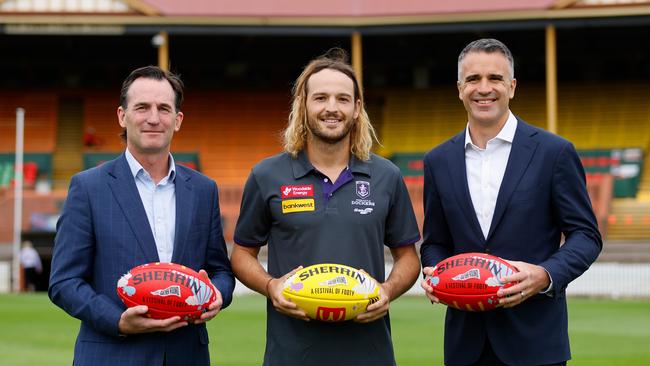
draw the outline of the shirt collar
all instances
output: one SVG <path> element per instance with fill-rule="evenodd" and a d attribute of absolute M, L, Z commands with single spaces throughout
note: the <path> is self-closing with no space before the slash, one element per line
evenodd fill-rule
<path fill-rule="evenodd" d="M 142 171 L 143 173 L 147 171 L 143 167 L 135 158 L 129 150 L 128 147 L 125 152 L 125 156 L 131 172 L 134 178 L 136 178 L 138 174 Z M 168 182 L 173 182 L 176 174 L 175 169 L 175 163 L 173 157 L 170 152 L 169 157 L 169 165 L 168 172 L 166 177 Z"/>
<path fill-rule="evenodd" d="M 310 163 L 306 153 L 303 149 L 298 154 L 297 158 L 291 158 L 292 168 L 295 180 L 305 176 L 309 173 L 316 170 L 314 166 Z M 370 176 L 370 161 L 364 161 L 360 160 L 353 155 L 352 154 L 349 162 L 348 167 L 352 173 L 360 173 L 365 175 Z"/>
<path fill-rule="evenodd" d="M 517 126 L 517 120 L 513 113 L 509 110 L 509 115 L 506 122 L 499 133 L 491 140 L 498 139 L 507 142 L 511 143 L 513 142 Z M 469 131 L 469 124 L 468 122 L 465 132 L 465 142 L 464 146 L 473 145 Z"/>

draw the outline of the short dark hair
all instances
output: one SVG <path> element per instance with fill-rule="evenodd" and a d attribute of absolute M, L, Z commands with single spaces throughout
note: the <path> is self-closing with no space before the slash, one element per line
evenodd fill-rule
<path fill-rule="evenodd" d="M 498 40 L 490 38 L 482 38 L 474 41 L 468 44 L 461 52 L 458 57 L 458 80 L 460 81 L 461 64 L 466 55 L 473 52 L 478 52 L 493 53 L 498 52 L 504 55 L 508 61 L 510 67 L 511 77 L 514 78 L 514 59 L 509 49 L 505 44 Z"/>
<path fill-rule="evenodd" d="M 180 112 L 183 101 L 183 94 L 184 84 L 180 78 L 180 76 L 156 66 L 146 66 L 133 70 L 122 83 L 119 105 L 124 109 L 126 109 L 128 105 L 128 92 L 134 81 L 140 78 L 144 78 L 156 80 L 164 80 L 168 81 L 174 91 L 175 97 L 174 105 L 176 112 Z M 120 135 L 123 141 L 126 141 L 126 130 L 124 127 Z"/>

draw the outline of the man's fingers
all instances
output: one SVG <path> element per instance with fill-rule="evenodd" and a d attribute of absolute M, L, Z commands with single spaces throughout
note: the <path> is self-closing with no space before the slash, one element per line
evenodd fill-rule
<path fill-rule="evenodd" d="M 374 311 L 372 310 L 378 309 L 385 306 L 388 302 L 388 300 L 386 299 L 380 298 L 379 300 L 372 304 L 368 305 L 366 310 L 369 312 Z"/>
<path fill-rule="evenodd" d="M 433 276 L 434 274 L 434 267 L 424 267 L 422 271 L 426 276 Z"/>
<path fill-rule="evenodd" d="M 126 310 L 125 313 L 126 316 L 143 315 L 147 313 L 149 308 L 145 305 L 136 305 L 138 306 L 131 307 Z"/>
<path fill-rule="evenodd" d="M 273 298 L 273 303 L 276 308 L 282 308 L 288 310 L 293 310 L 298 308 L 297 305 L 290 300 L 285 298 L 282 294 L 277 298 Z"/>
<path fill-rule="evenodd" d="M 202 279 L 208 282 L 209 283 L 211 282 L 207 273 L 204 269 L 200 269 L 199 272 L 199 276 L 203 278 Z"/>
<path fill-rule="evenodd" d="M 429 278 L 427 277 L 420 282 L 421 287 L 428 293 L 432 293 L 433 292 L 433 288 L 431 287 L 429 282 Z"/>
<path fill-rule="evenodd" d="M 307 316 L 305 311 L 297 307 L 293 303 L 294 307 L 295 308 L 288 308 L 276 307 L 276 310 L 281 313 L 288 316 L 300 319 L 305 321 L 309 321 L 309 319 Z"/>
<path fill-rule="evenodd" d="M 158 329 L 156 330 L 163 332 L 169 332 L 174 330 L 188 325 L 188 322 L 184 321 L 177 321 L 163 327 L 161 327 Z"/>

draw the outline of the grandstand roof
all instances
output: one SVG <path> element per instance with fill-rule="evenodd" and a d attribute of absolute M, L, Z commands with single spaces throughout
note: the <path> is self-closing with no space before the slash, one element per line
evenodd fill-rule
<path fill-rule="evenodd" d="M 643 16 L 650 16 L 650 0 L 493 0 L 488 2 L 469 0 L 443 0 L 439 1 L 423 0 L 398 1 L 392 0 L 331 0 L 324 2 L 297 0 L 182 0 L 48 0 L 0 0 L 0 24 L 84 24 L 149 25 L 254 26 L 258 27 L 287 26 L 355 27 L 418 24 L 436 24 L 511 21 L 536 19 L 541 20 Z"/>
<path fill-rule="evenodd" d="M 317 1 L 287 0 L 264 1 L 254 0 L 240 0 L 236 1 L 218 0 L 214 1 L 206 0 L 180 1 L 172 0 L 141 0 L 159 10 L 161 14 L 173 16 L 186 15 L 217 16 L 296 16 L 300 17 L 323 16 L 360 16 L 394 16 L 484 12 L 534 10 L 548 9 L 553 6 L 556 0 L 495 0 L 487 2 L 468 0 L 439 1 L 421 0 L 402 1 L 386 0 L 339 0 Z"/>

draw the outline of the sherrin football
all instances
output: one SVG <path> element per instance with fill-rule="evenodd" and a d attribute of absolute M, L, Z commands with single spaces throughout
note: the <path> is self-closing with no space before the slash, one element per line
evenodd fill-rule
<path fill-rule="evenodd" d="M 148 316 L 155 319 L 164 319 L 175 316 L 179 316 L 184 320 L 198 319 L 203 312 L 207 311 L 207 307 L 216 300 L 216 291 L 212 284 L 201 279 L 196 271 L 182 265 L 171 263 L 161 263 L 155 262 L 141 265 L 133 268 L 119 279 L 117 283 L 117 294 L 128 308 L 139 305 L 148 305 Z"/>
<path fill-rule="evenodd" d="M 497 290 L 509 287 L 514 283 L 506 284 L 502 283 L 502 278 L 517 272 L 516 268 L 501 258 L 483 253 L 464 253 L 444 259 L 434 267 L 434 274 L 427 279 L 428 283 L 433 289 L 433 293 L 440 301 L 448 306 L 461 310 L 470 311 L 486 311 L 494 309 L 498 304 Z"/>
<path fill-rule="evenodd" d="M 283 291 L 284 296 L 306 312 L 308 317 L 312 319 L 329 322 L 339 322 L 353 319 L 359 314 L 365 311 L 367 306 L 379 300 L 379 283 L 366 273 L 345 265 L 324 263 L 326 264 L 317 264 L 301 269 L 285 281 Z"/>

